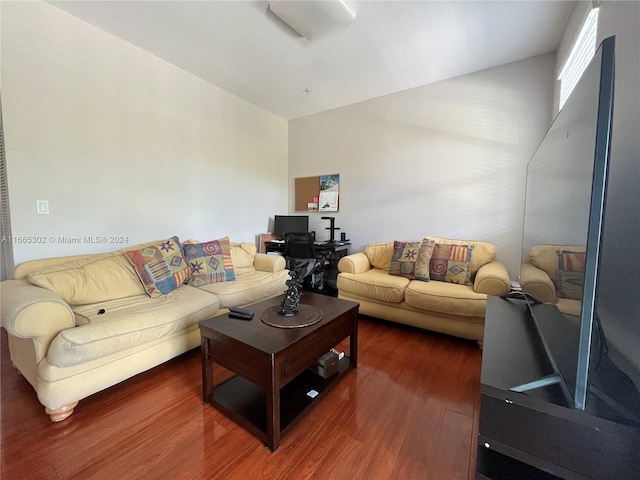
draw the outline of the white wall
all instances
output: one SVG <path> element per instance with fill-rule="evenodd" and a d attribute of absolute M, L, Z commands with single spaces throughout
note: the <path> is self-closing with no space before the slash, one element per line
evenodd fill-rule
<path fill-rule="evenodd" d="M 62 244 L 60 237 L 123 236 L 132 244 L 174 235 L 205 240 L 227 235 L 236 241 L 255 241 L 255 235 L 268 229 L 269 216 L 287 209 L 287 122 L 236 97 L 140 49 L 43 2 L 2 2 L 2 96 L 13 235 L 42 237 L 46 244 L 15 244 L 15 263 L 35 258 L 114 250 L 122 244 Z M 36 215 L 36 199 L 49 200 L 50 215 Z"/>
<path fill-rule="evenodd" d="M 289 209 L 294 211 L 293 186 L 295 177 L 340 173 L 340 211 L 335 213 L 336 225 L 344 230 L 353 243 L 352 251 L 361 251 L 368 243 L 398 240 L 419 240 L 428 235 L 488 241 L 496 245 L 499 259 L 505 262 L 513 279 L 517 277 L 521 258 L 522 222 L 526 165 L 551 123 L 554 79 L 555 52 L 298 119 L 289 122 Z M 311 225 L 320 239 L 327 238 L 325 228 L 329 222 L 320 220 L 323 213 L 311 213 Z"/>

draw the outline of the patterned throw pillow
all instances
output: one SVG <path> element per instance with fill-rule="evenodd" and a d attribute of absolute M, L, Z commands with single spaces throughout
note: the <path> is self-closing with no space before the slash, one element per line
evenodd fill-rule
<path fill-rule="evenodd" d="M 585 253 L 573 251 L 557 250 L 558 262 L 558 271 L 559 275 L 558 288 L 558 296 L 570 299 L 581 300 L 583 295 L 585 255 Z"/>
<path fill-rule="evenodd" d="M 206 284 L 229 281 L 235 280 L 235 273 L 232 261 L 229 237 L 222 238 L 204 243 L 195 243 L 185 244 L 184 249 L 185 257 L 190 268 L 191 272 L 192 282 L 194 286 L 201 286 Z"/>
<path fill-rule="evenodd" d="M 182 253 L 182 246 L 177 236 L 173 236 L 157 245 L 148 246 L 137 250 L 124 251 L 134 268 L 148 295 L 155 297 L 168 293 L 182 285 L 191 275 Z"/>
<path fill-rule="evenodd" d="M 429 267 L 429 272 L 431 280 L 435 280 L 464 285 L 470 285 L 470 265 L 473 247 L 469 245 L 445 244 L 435 244 Z"/>
<path fill-rule="evenodd" d="M 427 238 L 424 238 L 418 252 L 418 258 L 416 264 L 415 276 L 417 280 L 426 281 L 430 281 L 430 276 L 429 267 L 435 245 L 435 240 Z"/>
<path fill-rule="evenodd" d="M 389 274 L 392 275 L 405 277 L 411 279 L 415 279 L 415 271 L 421 242 L 412 242 L 394 241 L 394 251 L 389 269 Z"/>

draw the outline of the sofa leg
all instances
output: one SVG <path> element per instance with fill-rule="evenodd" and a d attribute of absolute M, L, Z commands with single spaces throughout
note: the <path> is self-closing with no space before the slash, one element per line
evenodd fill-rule
<path fill-rule="evenodd" d="M 73 413 L 76 406 L 77 406 L 78 402 L 73 403 L 54 410 L 52 410 L 45 406 L 45 412 L 49 415 L 52 422 L 59 422 L 66 419 L 68 417 Z"/>

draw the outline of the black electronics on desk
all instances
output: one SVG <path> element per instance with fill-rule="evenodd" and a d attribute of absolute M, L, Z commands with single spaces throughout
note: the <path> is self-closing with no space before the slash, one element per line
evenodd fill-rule
<path fill-rule="evenodd" d="M 275 215 L 274 220 L 273 232 L 272 233 L 275 237 L 283 238 L 285 232 L 309 232 L 309 215 Z"/>

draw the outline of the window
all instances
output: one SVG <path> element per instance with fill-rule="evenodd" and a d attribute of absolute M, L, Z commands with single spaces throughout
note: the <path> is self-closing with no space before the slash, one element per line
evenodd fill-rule
<path fill-rule="evenodd" d="M 594 8 L 590 12 L 570 53 L 559 76 L 560 84 L 560 97 L 559 108 L 561 109 L 581 77 L 584 71 L 595 54 L 598 17 L 599 8 Z"/>

